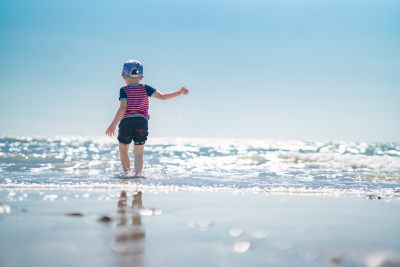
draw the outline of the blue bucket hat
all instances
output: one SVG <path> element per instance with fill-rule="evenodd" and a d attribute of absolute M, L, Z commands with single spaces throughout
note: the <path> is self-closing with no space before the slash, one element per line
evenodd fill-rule
<path fill-rule="evenodd" d="M 129 60 L 125 62 L 123 66 L 122 75 L 125 77 L 139 78 L 143 76 L 143 66 L 139 61 L 135 60 Z"/>

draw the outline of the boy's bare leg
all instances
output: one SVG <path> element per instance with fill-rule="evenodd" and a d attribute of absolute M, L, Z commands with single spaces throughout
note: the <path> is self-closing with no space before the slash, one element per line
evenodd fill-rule
<path fill-rule="evenodd" d="M 123 170 L 125 173 L 129 172 L 130 168 L 130 162 L 128 153 L 129 151 L 129 144 L 121 144 L 120 142 L 119 147 L 120 157 L 122 168 L 123 166 Z"/>
<path fill-rule="evenodd" d="M 134 145 L 134 155 L 135 159 L 134 166 L 135 175 L 140 176 L 141 176 L 143 167 L 144 155 L 144 145 Z"/>

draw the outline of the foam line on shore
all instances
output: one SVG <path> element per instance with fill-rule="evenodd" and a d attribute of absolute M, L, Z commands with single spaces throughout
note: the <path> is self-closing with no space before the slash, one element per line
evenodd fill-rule
<path fill-rule="evenodd" d="M 146 191 L 159 193 L 180 192 L 223 192 L 235 194 L 251 193 L 258 194 L 278 194 L 301 195 L 335 196 L 355 196 L 366 197 L 370 199 L 391 198 L 400 198 L 400 190 L 396 189 L 374 190 L 348 189 L 344 190 L 323 188 L 319 189 L 310 188 L 280 187 L 263 188 L 257 187 L 242 188 L 206 186 L 199 187 L 197 186 L 189 186 L 142 184 L 138 183 L 112 184 L 73 184 L 69 185 L 61 184 L 25 184 L 0 184 L 0 190 L 4 189 L 7 190 L 13 189 L 20 190 L 88 190 L 121 190 Z"/>

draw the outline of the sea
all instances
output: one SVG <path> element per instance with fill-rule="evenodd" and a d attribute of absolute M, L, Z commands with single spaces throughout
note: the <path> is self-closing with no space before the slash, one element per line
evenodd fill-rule
<path fill-rule="evenodd" d="M 0 140 L 0 188 L 50 188 L 73 189 L 90 188 L 94 189 L 121 188 L 136 186 L 168 190 L 224 191 L 238 192 L 242 191 L 265 192 L 339 194 L 358 194 L 370 196 L 400 197 L 400 142 L 301 141 L 297 140 L 227 139 L 187 138 L 151 138 L 145 146 L 145 155 L 144 178 L 134 178 L 121 175 L 121 168 L 119 160 L 118 143 L 115 139 L 104 137 L 56 137 L 2 136 Z"/>

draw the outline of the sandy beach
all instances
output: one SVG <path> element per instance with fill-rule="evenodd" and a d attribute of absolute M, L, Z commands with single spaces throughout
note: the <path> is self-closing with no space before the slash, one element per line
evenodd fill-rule
<path fill-rule="evenodd" d="M 358 196 L 344 196 L 308 194 L 262 194 L 235 192 L 196 192 L 178 191 L 174 192 L 143 190 L 113 190 L 0 189 L 0 267 L 27 266 L 230 266 L 364 266 L 369 267 L 400 266 L 400 201 L 395 198 L 385 198 Z"/>

